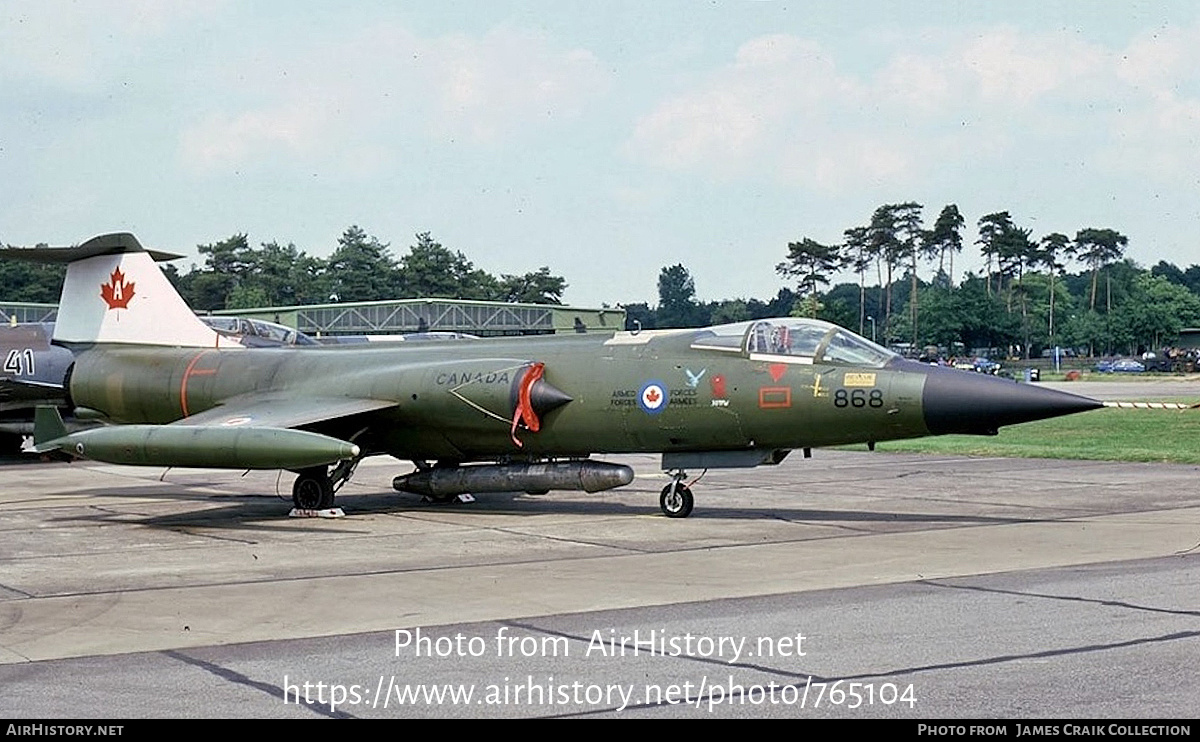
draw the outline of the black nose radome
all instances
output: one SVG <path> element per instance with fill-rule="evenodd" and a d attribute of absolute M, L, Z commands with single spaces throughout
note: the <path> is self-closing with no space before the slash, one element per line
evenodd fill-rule
<path fill-rule="evenodd" d="M 926 376 L 922 397 L 924 421 L 930 433 L 936 435 L 952 433 L 994 435 L 1000 427 L 1081 412 L 1103 407 L 1103 403 L 1089 398 L 974 372 L 926 365 L 904 360 L 903 369 L 910 371 L 921 370 Z"/>

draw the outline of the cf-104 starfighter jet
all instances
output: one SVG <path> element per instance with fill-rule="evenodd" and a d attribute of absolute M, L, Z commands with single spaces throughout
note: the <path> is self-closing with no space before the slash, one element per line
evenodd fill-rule
<path fill-rule="evenodd" d="M 394 479 L 394 489 L 439 500 L 487 492 L 570 490 L 599 491 L 630 484 L 632 468 L 592 457 L 619 453 L 658 452 L 671 481 L 661 492 L 660 507 L 668 517 L 686 517 L 693 509 L 693 493 L 684 483 L 686 470 L 777 464 L 794 449 L 880 441 L 951 433 L 994 434 L 999 427 L 1102 407 L 1094 400 L 994 377 L 913 363 L 839 326 L 811 319 L 781 318 L 694 329 L 469 340 L 438 343 L 253 348 L 213 331 L 196 317 L 132 234 L 107 234 L 70 248 L 6 248 L 0 256 L 69 263 L 53 340 L 76 355 L 63 383 L 77 418 L 104 424 L 69 434 L 53 406 L 37 409 L 35 449 L 119 464 L 289 470 L 295 473 L 293 504 L 300 510 L 332 509 L 336 491 L 364 456 L 386 454 L 415 462 L 417 471 Z"/>

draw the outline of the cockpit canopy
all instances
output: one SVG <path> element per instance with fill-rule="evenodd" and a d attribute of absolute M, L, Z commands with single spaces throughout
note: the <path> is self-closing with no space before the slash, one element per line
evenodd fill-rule
<path fill-rule="evenodd" d="M 729 324 L 704 329 L 696 335 L 691 347 L 746 353 L 751 357 L 782 357 L 800 363 L 840 364 L 873 367 L 881 367 L 897 355 L 839 326 L 819 320 L 803 318 L 776 318 Z"/>
<path fill-rule="evenodd" d="M 238 338 L 248 345 L 255 346 L 274 346 L 317 345 L 316 341 L 304 334 L 281 324 L 255 319 L 221 316 L 201 316 L 200 319 L 220 334 Z"/>

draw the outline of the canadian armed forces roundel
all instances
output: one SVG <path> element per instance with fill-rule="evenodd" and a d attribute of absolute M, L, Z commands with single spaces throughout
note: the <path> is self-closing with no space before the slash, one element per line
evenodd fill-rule
<path fill-rule="evenodd" d="M 639 406 L 646 412 L 650 414 L 658 414 L 668 405 L 668 394 L 665 386 L 661 381 L 651 380 L 644 384 L 640 390 L 638 400 Z"/>

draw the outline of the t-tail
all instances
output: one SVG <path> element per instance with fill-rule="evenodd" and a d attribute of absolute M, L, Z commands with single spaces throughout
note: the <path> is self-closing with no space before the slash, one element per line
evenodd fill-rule
<path fill-rule="evenodd" d="M 157 265 L 155 260 L 169 260 L 180 256 L 146 250 L 130 232 L 100 235 L 74 247 L 1 248 L 0 257 L 47 263 L 67 263 L 67 270 L 59 306 L 53 341 L 70 346 L 114 343 L 182 347 L 241 347 L 238 342 L 215 332 L 196 316 Z"/>

